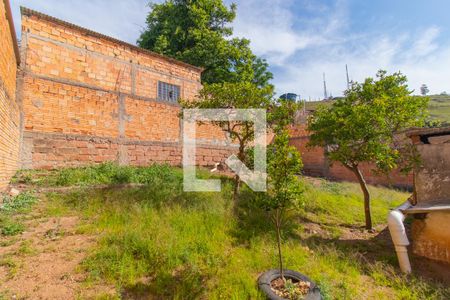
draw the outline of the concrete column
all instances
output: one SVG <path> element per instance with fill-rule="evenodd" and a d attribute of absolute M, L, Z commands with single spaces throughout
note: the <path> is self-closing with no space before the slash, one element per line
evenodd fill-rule
<path fill-rule="evenodd" d="M 118 164 L 121 165 L 127 165 L 129 164 L 129 160 L 128 156 L 127 147 L 124 143 L 126 139 L 125 132 L 126 123 L 128 120 L 128 116 L 126 113 L 126 107 L 125 102 L 126 98 L 124 94 L 119 94 L 118 99 L 118 135 L 119 144 L 118 147 Z"/>

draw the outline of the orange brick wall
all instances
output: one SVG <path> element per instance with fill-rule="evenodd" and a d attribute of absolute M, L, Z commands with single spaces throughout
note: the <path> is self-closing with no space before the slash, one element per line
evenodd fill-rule
<path fill-rule="evenodd" d="M 140 165 L 155 162 L 168 162 L 172 164 L 181 164 L 182 128 L 179 115 L 181 110 L 177 103 L 169 103 L 156 100 L 158 81 L 179 85 L 182 99 L 193 99 L 201 88 L 200 79 L 201 71 L 197 68 L 144 51 L 56 19 L 25 9 L 22 13 L 22 50 L 24 54 L 23 89 L 24 137 L 21 155 L 23 168 L 49 168 L 80 165 L 114 160 L 124 164 Z M 197 128 L 199 165 L 211 165 L 226 158 L 235 148 L 226 146 L 226 137 L 220 129 L 211 125 L 202 125 Z"/>
<path fill-rule="evenodd" d="M 20 132 L 20 115 L 19 106 L 16 100 L 16 82 L 17 62 L 14 50 L 14 41 L 11 35 L 8 21 L 6 17 L 6 7 L 3 0 L 0 3 L 0 39 L 1 43 L 0 52 L 0 190 L 3 190 L 9 182 L 10 177 L 14 174 L 18 167 Z"/>
<path fill-rule="evenodd" d="M 303 171 L 305 175 L 319 177 L 323 177 L 340 181 L 344 181 L 357 182 L 357 179 L 353 173 L 339 163 L 330 164 L 325 155 L 324 149 L 320 147 L 308 148 L 307 144 L 309 140 L 309 134 L 306 130 L 304 124 L 299 124 L 290 128 L 290 136 L 291 134 L 290 144 L 296 147 L 301 154 L 304 166 Z M 406 188 L 411 188 L 413 183 L 413 178 L 412 174 L 405 175 L 395 170 L 388 175 L 378 175 L 373 172 L 373 166 L 366 164 L 361 165 L 361 170 L 368 184 L 391 186 Z"/>
<path fill-rule="evenodd" d="M 179 107 L 151 101 L 143 101 L 127 97 L 125 107 L 126 111 L 129 116 L 125 132 L 125 136 L 132 139 L 141 140 L 146 140 L 170 142 L 178 142 L 180 137 L 180 120 L 178 115 L 180 111 Z"/>
<path fill-rule="evenodd" d="M 310 176 L 323 177 L 327 175 L 329 167 L 325 157 L 323 148 L 317 147 L 313 148 L 309 148 L 306 146 L 308 142 L 308 136 L 291 136 L 290 144 L 298 149 L 301 154 L 303 165 L 303 172 Z"/>
<path fill-rule="evenodd" d="M 49 169 L 59 167 L 76 167 L 94 163 L 99 163 L 107 161 L 119 161 L 123 163 L 138 166 L 144 166 L 153 163 L 168 163 L 172 165 L 180 165 L 182 158 L 182 146 L 178 143 L 168 143 L 149 141 L 124 141 L 120 139 L 93 137 L 81 135 L 70 135 L 54 133 L 53 134 L 24 132 L 24 140 L 31 140 L 33 149 L 31 155 L 28 159 L 28 163 L 34 168 L 40 168 Z M 204 146 L 197 148 L 196 154 L 197 164 L 201 166 L 211 166 L 216 162 L 223 161 L 233 153 L 235 149 L 227 147 L 202 145 Z"/>
<path fill-rule="evenodd" d="M 118 115 L 117 96 L 113 94 L 80 87 L 75 87 L 69 84 L 64 84 L 52 81 L 45 80 L 27 75 L 25 74 L 23 96 L 23 100 L 25 119 L 25 131 L 55 133 L 78 134 L 92 135 L 104 137 L 113 136 L 117 135 L 118 122 L 118 118 L 114 116 Z"/>

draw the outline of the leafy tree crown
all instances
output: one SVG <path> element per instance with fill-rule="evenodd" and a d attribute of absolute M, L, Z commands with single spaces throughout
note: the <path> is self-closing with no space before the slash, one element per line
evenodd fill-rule
<path fill-rule="evenodd" d="M 426 117 L 426 110 L 429 98 L 412 96 L 407 84 L 407 78 L 399 72 L 389 75 L 384 71 L 378 71 L 376 79 L 368 78 L 362 83 L 353 83 L 345 93 L 345 97 L 337 100 L 331 107 L 320 106 L 309 120 L 308 129 L 312 132 L 309 145 L 326 147 L 328 157 L 334 161 L 338 161 L 349 167 L 354 167 L 363 162 L 374 162 L 378 171 L 387 172 L 403 163 L 406 168 L 410 160 L 404 158 L 409 156 L 401 155 L 406 146 L 395 139 L 396 132 L 415 126 L 422 126 Z"/>
<path fill-rule="evenodd" d="M 168 0 L 160 4 L 150 4 L 151 11 L 147 17 L 147 27 L 142 33 L 138 41 L 139 46 L 180 60 L 198 66 L 206 68 L 201 76 L 204 83 L 236 82 L 245 81 L 251 82 L 261 87 L 268 85 L 273 76 L 268 70 L 268 65 L 266 61 L 254 55 L 249 46 L 250 40 L 242 38 L 232 38 L 233 30 L 230 25 L 236 15 L 236 4 L 227 7 L 221 0 Z"/>
<path fill-rule="evenodd" d="M 226 82 L 205 85 L 195 100 L 180 100 L 182 107 L 187 108 L 210 109 L 263 109 L 268 110 L 273 102 L 273 89 L 270 85 L 263 88 L 256 87 L 256 85 L 249 82 L 230 83 Z M 214 125 L 218 126 L 229 135 L 234 142 L 240 142 L 242 152 L 246 150 L 253 140 L 255 134 L 252 121 L 247 121 L 211 121 Z"/>

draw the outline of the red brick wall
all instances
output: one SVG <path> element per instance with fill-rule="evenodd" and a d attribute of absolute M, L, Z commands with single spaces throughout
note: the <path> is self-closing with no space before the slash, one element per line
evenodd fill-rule
<path fill-rule="evenodd" d="M 299 124 L 300 125 L 293 126 L 290 131 L 291 136 L 290 143 L 298 149 L 301 154 L 304 166 L 303 171 L 305 175 L 319 177 L 324 177 L 335 180 L 344 181 L 357 182 L 355 175 L 345 167 L 338 163 L 333 163 L 332 166 L 325 156 L 324 149 L 320 147 L 311 148 L 307 147 L 309 133 L 305 130 L 305 125 Z M 407 188 L 412 188 L 413 180 L 412 174 L 404 175 L 395 170 L 388 175 L 378 175 L 373 172 L 374 167 L 368 164 L 361 165 L 361 170 L 366 180 L 370 184 L 392 186 Z"/>
<path fill-rule="evenodd" d="M 83 165 L 94 162 L 115 161 L 125 164 L 142 165 L 154 162 L 166 162 L 176 165 L 181 163 L 182 128 L 179 116 L 180 109 L 177 104 L 157 101 L 157 81 L 180 85 L 182 99 L 193 99 L 201 87 L 199 69 L 136 48 L 89 31 L 35 12 L 24 10 L 22 20 L 22 48 L 24 64 L 21 99 L 23 103 L 24 129 L 21 156 L 23 167 L 32 168 L 48 168 Z M 291 144 L 297 147 L 302 154 L 305 174 L 341 180 L 355 181 L 354 175 L 339 164 L 330 165 L 321 148 L 307 149 L 308 134 L 303 126 L 293 126 L 291 130 Z M 211 165 L 226 158 L 235 148 L 226 146 L 226 138 L 221 130 L 210 125 L 197 126 L 198 152 L 198 165 Z M 411 176 L 402 176 L 395 172 L 389 177 L 372 174 L 370 166 L 363 166 L 363 172 L 368 182 L 374 184 L 410 186 L 412 182 Z M 10 145 L 8 149 L 18 149 Z"/>
<path fill-rule="evenodd" d="M 298 149 L 301 154 L 302 159 L 303 163 L 303 172 L 310 176 L 322 177 L 327 176 L 329 167 L 325 157 L 323 148 L 317 147 L 313 148 L 309 148 L 306 146 L 309 140 L 307 136 L 292 136 L 290 143 Z"/>
<path fill-rule="evenodd" d="M 180 165 L 182 157 L 182 146 L 178 143 L 168 143 L 152 141 L 145 141 L 131 140 L 125 141 L 118 139 L 95 137 L 80 135 L 37 133 L 26 132 L 24 138 L 30 142 L 33 149 L 31 160 L 34 168 L 76 167 L 93 163 L 99 163 L 107 161 L 120 161 L 123 163 L 138 166 L 144 166 L 153 163 L 168 163 L 172 165 Z M 234 148 L 206 145 L 201 145 L 196 152 L 197 164 L 201 166 L 211 166 L 216 162 L 223 161 L 234 152 Z"/>
<path fill-rule="evenodd" d="M 19 106 L 16 100 L 16 83 L 17 61 L 14 50 L 15 42 L 11 34 L 9 22 L 6 17 L 6 11 L 5 0 L 0 1 L 0 39 L 1 43 L 0 52 L 0 190 L 4 189 L 8 183 L 10 178 L 18 168 L 19 148 L 20 133 L 19 129 L 20 125 L 20 115 Z"/>
<path fill-rule="evenodd" d="M 391 186 L 406 188 L 411 188 L 413 184 L 413 178 L 412 174 L 405 175 L 397 170 L 392 171 L 389 175 L 379 175 L 373 172 L 374 166 L 367 164 L 362 164 L 360 167 L 363 174 L 368 184 L 378 185 Z M 328 177 L 337 180 L 349 181 L 356 182 L 355 175 L 343 166 L 340 164 L 336 163 L 331 166 L 329 170 Z"/>
<path fill-rule="evenodd" d="M 200 80 L 201 69 L 150 53 L 75 26 L 29 10 L 23 10 L 22 15 L 22 50 L 24 54 L 23 87 L 24 138 L 21 156 L 24 168 L 50 168 L 66 166 L 77 166 L 93 162 L 116 161 L 125 164 L 141 165 L 153 162 L 168 162 L 172 164 L 181 164 L 182 128 L 179 116 L 180 108 L 177 103 L 168 103 L 157 100 L 157 90 L 158 80 L 180 86 L 181 98 L 193 99 L 201 87 Z M 235 148 L 226 146 L 226 138 L 221 130 L 211 125 L 202 125 L 197 129 L 199 165 L 211 165 L 226 158 Z"/>

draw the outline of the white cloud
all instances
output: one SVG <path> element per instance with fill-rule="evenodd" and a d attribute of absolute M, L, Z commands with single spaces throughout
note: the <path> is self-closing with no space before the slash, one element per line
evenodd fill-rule
<path fill-rule="evenodd" d="M 446 78 L 450 65 L 450 45 L 438 45 L 437 40 L 441 30 L 436 25 L 426 28 L 417 34 L 413 32 L 397 32 L 396 36 L 385 32 L 366 32 L 359 34 L 349 28 L 350 12 L 346 1 L 338 0 L 329 5 L 310 0 L 291 1 L 248 0 L 243 3 L 238 3 L 238 16 L 234 27 L 236 36 L 245 36 L 252 41 L 251 46 L 255 53 L 265 57 L 274 69 L 275 77 L 274 82 L 279 93 L 296 92 L 306 98 L 310 96 L 317 99 L 323 96 L 322 73 L 326 72 L 328 89 L 334 96 L 341 95 L 346 86 L 345 64 L 349 64 L 350 78 L 359 82 L 369 76 L 375 76 L 378 69 L 385 69 L 390 72 L 401 71 L 408 76 L 410 88 L 417 90 L 422 83 L 427 83 L 433 93 L 438 93 L 446 89 L 450 90 L 450 82 Z M 295 6 L 299 6 L 301 11 L 306 13 L 295 16 Z"/>
<path fill-rule="evenodd" d="M 20 36 L 20 6 L 24 6 L 55 17 L 90 29 L 134 44 L 139 36 L 141 31 L 145 25 L 145 18 L 150 9 L 147 5 L 148 0 L 129 0 L 125 1 L 117 0 L 93 0 L 85 1 L 63 0 L 15 0 L 11 2 L 16 30 Z"/>
<path fill-rule="evenodd" d="M 438 37 L 440 33 L 440 28 L 436 27 L 437 26 L 433 26 L 429 28 L 425 30 L 424 30 L 420 37 L 415 42 L 411 51 L 411 54 L 417 57 L 421 57 L 426 56 L 430 54 L 438 48 L 438 46 L 435 41 Z"/>
<path fill-rule="evenodd" d="M 303 96 L 317 98 L 323 95 L 322 73 L 326 72 L 328 88 L 336 97 L 346 88 L 345 63 L 349 64 L 350 78 L 360 81 L 369 76 L 374 76 L 378 69 L 386 69 L 392 72 L 400 70 L 408 76 L 411 88 L 418 90 L 422 83 L 427 83 L 432 93 L 438 93 L 444 90 L 450 91 L 450 81 L 446 77 L 450 69 L 450 44 L 442 44 L 439 40 L 441 29 L 434 25 L 417 32 L 410 32 L 407 28 L 394 36 L 392 32 L 368 32 L 358 33 L 349 25 L 352 17 L 347 0 L 324 1 L 306 0 L 239 0 L 236 20 L 234 26 L 236 36 L 250 38 L 253 52 L 266 58 L 274 70 L 275 76 L 274 82 L 279 92 L 293 91 L 299 93 Z M 22 5 L 56 17 L 129 42 L 134 44 L 145 24 L 145 19 L 149 9 L 147 5 L 148 0 L 92 0 L 86 1 L 64 0 L 13 0 L 12 5 L 16 28 L 20 30 L 20 17 L 19 6 Z M 225 0 L 229 4 L 235 0 Z"/>
<path fill-rule="evenodd" d="M 410 88 L 418 92 L 421 84 L 426 83 L 433 93 L 439 93 L 450 88 L 450 81 L 447 76 L 450 65 L 450 46 L 415 48 L 407 48 L 412 44 L 417 44 L 407 35 L 392 37 L 382 35 L 375 38 L 359 40 L 364 45 L 350 49 L 344 44 L 334 45 L 333 51 L 320 50 L 301 63 L 284 67 L 285 72 L 276 77 L 276 86 L 279 91 L 295 91 L 307 98 L 311 96 L 315 99 L 322 97 L 323 93 L 322 73 L 326 71 L 328 90 L 335 96 L 339 96 L 346 87 L 345 64 L 349 64 L 350 79 L 360 81 L 369 76 L 373 77 L 379 69 L 385 69 L 389 72 L 399 71 L 408 76 Z M 426 52 L 421 50 L 426 48 Z"/>
<path fill-rule="evenodd" d="M 251 39 L 251 45 L 256 54 L 265 56 L 272 65 L 278 65 L 283 66 L 292 55 L 301 50 L 313 47 L 319 47 L 336 42 L 335 33 L 341 28 L 345 26 L 344 19 L 346 5 L 344 1 L 338 1 L 335 5 L 330 7 L 322 5 L 309 1 L 275 0 L 248 0 L 238 3 L 238 8 L 237 17 L 234 24 L 235 36 L 245 37 Z M 317 12 L 318 10 L 328 17 L 326 18 L 317 17 L 295 16 L 293 9 L 296 5 L 298 9 L 304 9 Z M 306 26 L 300 30 L 295 29 L 295 24 L 305 24 Z"/>

